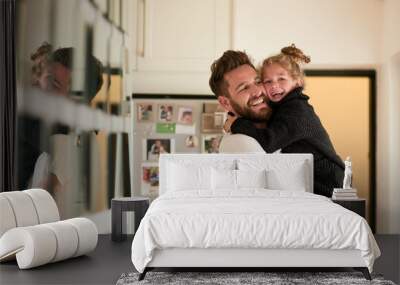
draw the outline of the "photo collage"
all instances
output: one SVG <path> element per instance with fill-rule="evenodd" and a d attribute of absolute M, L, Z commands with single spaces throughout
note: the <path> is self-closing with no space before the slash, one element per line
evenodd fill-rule
<path fill-rule="evenodd" d="M 161 99 L 152 101 L 139 101 L 135 102 L 135 120 L 134 124 L 137 130 L 138 136 L 137 140 L 141 140 L 141 163 L 140 167 L 141 177 L 140 194 L 155 199 L 158 195 L 158 190 L 159 174 L 158 161 L 160 154 L 167 153 L 219 153 L 219 144 L 222 137 L 222 133 L 223 125 L 226 119 L 226 113 L 214 99 L 212 102 L 198 102 L 194 101 L 183 104 L 180 101 L 171 103 Z"/>

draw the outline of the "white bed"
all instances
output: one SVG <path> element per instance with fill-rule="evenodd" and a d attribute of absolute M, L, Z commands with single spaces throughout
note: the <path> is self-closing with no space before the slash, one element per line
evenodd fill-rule
<path fill-rule="evenodd" d="M 160 156 L 160 197 L 153 202 L 142 221 L 132 242 L 132 262 L 143 278 L 148 269 L 156 267 L 342 267 L 362 268 L 364 275 L 368 278 L 373 266 L 374 260 L 381 254 L 367 223 L 362 217 L 332 202 L 328 198 L 313 194 L 313 174 L 312 156 L 307 154 L 212 154 L 208 155 L 170 154 Z"/>

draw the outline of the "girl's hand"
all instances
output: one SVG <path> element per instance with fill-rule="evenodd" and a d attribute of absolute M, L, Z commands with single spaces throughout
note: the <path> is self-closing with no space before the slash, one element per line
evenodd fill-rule
<path fill-rule="evenodd" d="M 231 132 L 230 130 L 231 126 L 233 123 L 238 117 L 233 114 L 232 112 L 228 112 L 228 117 L 225 122 L 224 125 L 223 129 L 226 133 L 230 133 Z"/>

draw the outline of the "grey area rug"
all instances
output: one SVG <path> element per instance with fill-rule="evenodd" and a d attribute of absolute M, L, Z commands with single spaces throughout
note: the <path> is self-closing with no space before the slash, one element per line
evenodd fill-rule
<path fill-rule="evenodd" d="M 373 281 L 366 280 L 361 272 L 148 272 L 144 280 L 138 281 L 139 273 L 132 273 L 122 274 L 116 284 L 119 285 L 129 285 L 138 284 L 142 285 L 149 284 L 155 284 L 159 285 L 168 284 L 176 285 L 191 284 L 211 284 L 215 285 L 220 284 L 224 285 L 239 284 L 281 284 L 285 285 L 298 284 L 326 284 L 330 285 L 355 284 L 375 284 L 396 285 L 392 281 L 384 280 L 382 276 L 378 275 L 372 275 Z"/>

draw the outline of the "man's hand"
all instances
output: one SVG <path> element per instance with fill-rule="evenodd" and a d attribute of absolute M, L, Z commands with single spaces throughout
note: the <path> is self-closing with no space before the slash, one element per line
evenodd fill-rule
<path fill-rule="evenodd" d="M 230 133 L 231 132 L 230 128 L 233 123 L 238 117 L 233 114 L 232 112 L 228 112 L 228 116 L 226 122 L 225 120 L 224 126 L 223 128 L 226 133 Z"/>

